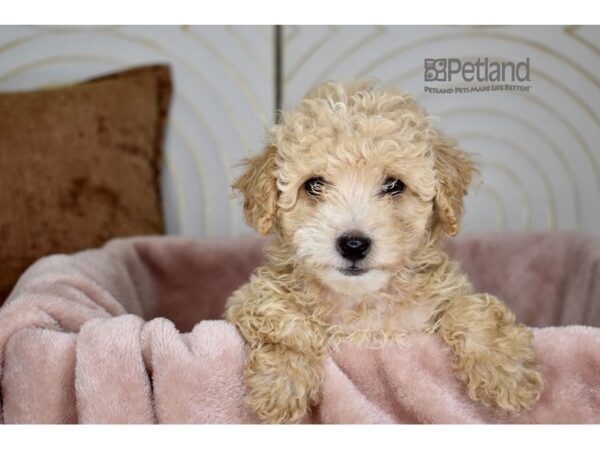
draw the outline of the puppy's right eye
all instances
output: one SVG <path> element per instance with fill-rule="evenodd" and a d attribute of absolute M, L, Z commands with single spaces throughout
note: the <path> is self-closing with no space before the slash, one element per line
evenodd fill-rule
<path fill-rule="evenodd" d="M 325 180 L 321 177 L 314 177 L 307 180 L 304 184 L 304 189 L 306 193 L 312 196 L 317 196 L 321 194 L 326 184 Z"/>

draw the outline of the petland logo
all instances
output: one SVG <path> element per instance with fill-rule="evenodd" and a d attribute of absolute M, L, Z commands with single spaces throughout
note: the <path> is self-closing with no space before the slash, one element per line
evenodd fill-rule
<path fill-rule="evenodd" d="M 525 92 L 530 92 L 531 85 L 523 84 L 531 81 L 530 74 L 530 61 L 529 56 L 522 61 L 517 62 L 509 61 L 492 61 L 487 57 L 469 61 L 464 61 L 458 58 L 425 58 L 424 63 L 424 82 L 429 83 L 469 83 L 468 85 L 460 86 L 453 85 L 436 87 L 425 85 L 425 93 L 442 93 L 447 94 L 477 92 L 486 92 L 507 90 Z"/>

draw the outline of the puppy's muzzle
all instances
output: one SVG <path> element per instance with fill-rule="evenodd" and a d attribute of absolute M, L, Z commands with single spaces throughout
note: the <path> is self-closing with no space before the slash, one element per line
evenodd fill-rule
<path fill-rule="evenodd" d="M 365 258 L 369 252 L 371 244 L 371 239 L 362 234 L 356 233 L 348 233 L 339 237 L 337 241 L 337 249 L 342 257 L 354 263 Z"/>

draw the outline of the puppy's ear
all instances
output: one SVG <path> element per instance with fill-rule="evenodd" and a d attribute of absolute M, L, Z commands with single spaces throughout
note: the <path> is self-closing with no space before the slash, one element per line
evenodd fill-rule
<path fill-rule="evenodd" d="M 433 148 L 435 160 L 434 166 L 438 177 L 436 196 L 434 202 L 434 227 L 440 226 L 447 235 L 454 236 L 458 233 L 460 220 L 463 210 L 463 198 L 471 181 L 473 176 L 478 170 L 471 156 L 459 148 L 456 141 L 444 136 L 436 130 L 433 139 Z"/>
<path fill-rule="evenodd" d="M 278 193 L 276 181 L 274 174 L 276 168 L 275 159 L 277 148 L 273 145 L 268 145 L 263 152 L 254 157 L 248 159 L 244 161 L 245 167 L 244 173 L 232 184 L 232 188 L 242 193 L 244 197 L 244 213 L 247 223 L 257 231 L 264 235 L 268 234 L 271 230 L 275 218 L 277 197 Z"/>

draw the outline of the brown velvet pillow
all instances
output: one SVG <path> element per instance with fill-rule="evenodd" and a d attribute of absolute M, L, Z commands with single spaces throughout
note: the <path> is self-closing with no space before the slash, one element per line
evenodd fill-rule
<path fill-rule="evenodd" d="M 69 253 L 101 245 L 110 238 L 125 236 L 162 233 L 164 228 L 160 192 L 160 174 L 163 136 L 171 94 L 171 80 L 168 66 L 148 66 L 117 73 L 65 88 L 38 91 L 0 94 L 0 304 L 4 301 L 22 272 L 39 257 L 54 253 Z"/>

